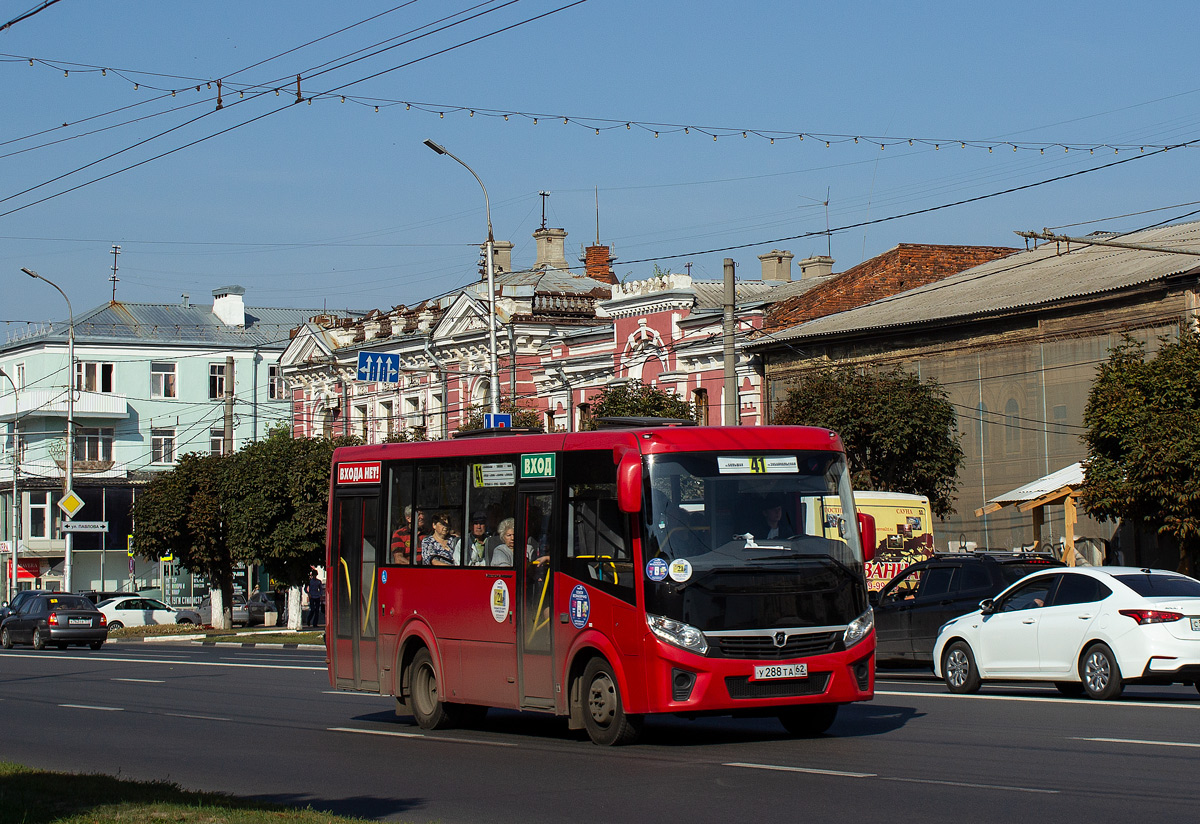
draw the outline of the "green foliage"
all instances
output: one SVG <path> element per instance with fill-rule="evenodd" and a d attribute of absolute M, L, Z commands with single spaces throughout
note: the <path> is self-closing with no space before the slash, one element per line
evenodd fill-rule
<path fill-rule="evenodd" d="M 1185 331 L 1177 342 L 1162 341 L 1156 356 L 1148 359 L 1143 345 L 1128 336 L 1111 351 L 1090 392 L 1084 416 L 1088 454 L 1081 500 L 1088 513 L 1100 519 L 1121 519 L 1173 536 L 1180 548 L 1179 570 L 1190 574 L 1196 568 L 1200 537 L 1200 335 Z"/>
<path fill-rule="evenodd" d="M 632 381 L 607 387 L 589 399 L 590 409 L 589 416 L 581 424 L 581 430 L 593 430 L 597 427 L 594 419 L 604 417 L 635 417 L 642 416 L 696 420 L 696 411 L 691 403 L 672 393 L 638 381 Z"/>
<path fill-rule="evenodd" d="M 172 470 L 157 475 L 137 497 L 131 512 L 135 525 L 133 550 L 141 556 L 153 559 L 165 554 L 173 554 L 184 567 L 207 576 L 211 585 L 220 588 L 227 598 L 232 593 L 232 571 L 234 560 L 228 539 L 227 527 L 229 516 L 225 491 L 231 457 L 191 453 L 182 456 Z"/>
<path fill-rule="evenodd" d="M 499 405 L 500 412 L 513 415 L 513 428 L 525 428 L 540 429 L 543 425 L 540 413 L 535 409 L 519 406 L 509 398 L 501 398 Z M 462 419 L 457 431 L 470 431 L 484 428 L 484 414 L 489 411 L 491 407 L 473 406 L 466 409 L 466 414 Z"/>
<path fill-rule="evenodd" d="M 861 372 L 848 365 L 807 374 L 799 384 L 791 387 L 783 404 L 776 409 L 772 423 L 826 427 L 841 434 L 855 488 L 926 495 L 936 516 L 943 517 L 953 511 L 954 492 L 957 488 L 957 473 L 964 461 L 955 411 L 941 387 L 934 381 L 921 382 L 917 377 L 898 368 L 889 371 L 869 370 Z"/>

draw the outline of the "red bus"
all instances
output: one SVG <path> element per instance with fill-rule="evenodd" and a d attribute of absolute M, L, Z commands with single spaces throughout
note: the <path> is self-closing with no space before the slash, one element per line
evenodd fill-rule
<path fill-rule="evenodd" d="M 559 714 L 601 745 L 634 741 L 647 713 L 774 715 L 795 735 L 820 734 L 833 722 L 839 705 L 873 698 L 875 636 L 864 574 L 864 547 L 874 548 L 874 524 L 869 515 L 847 524 L 837 513 L 856 511 L 840 438 L 829 430 L 800 427 L 713 427 L 652 425 L 640 419 L 621 427 L 566 434 L 493 434 L 439 441 L 339 448 L 333 456 L 327 556 L 327 651 L 332 686 L 395 696 L 398 712 L 430 730 L 478 720 L 491 707 Z"/>

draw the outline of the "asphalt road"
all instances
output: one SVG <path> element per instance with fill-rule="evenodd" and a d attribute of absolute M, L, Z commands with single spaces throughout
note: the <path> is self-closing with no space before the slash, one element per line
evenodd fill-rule
<path fill-rule="evenodd" d="M 884 673 L 874 702 L 844 708 L 828 734 L 814 740 L 791 740 L 774 720 L 652 719 L 642 745 L 604 749 L 567 730 L 563 720 L 494 710 L 479 728 L 429 733 L 393 713 L 391 698 L 330 692 L 321 651 L 148 644 L 110 644 L 100 651 L 0 651 L 0 758 L 49 769 L 171 780 L 187 788 L 213 790 L 372 818 L 419 822 L 585 822 L 823 821 L 952 822 L 1194 820 L 1200 800 L 1200 696 L 1194 688 L 1129 688 L 1120 703 L 1061 698 L 1053 688 L 1026 685 L 986 687 L 980 696 L 951 696 L 938 681 L 917 671 Z"/>

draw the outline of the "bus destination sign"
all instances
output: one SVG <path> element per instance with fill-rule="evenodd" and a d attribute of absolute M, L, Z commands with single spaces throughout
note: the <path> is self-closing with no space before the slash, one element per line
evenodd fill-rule
<path fill-rule="evenodd" d="M 521 456 L 521 479 L 550 478 L 555 477 L 555 453 L 535 453 L 533 454 L 525 454 Z"/>
<path fill-rule="evenodd" d="M 339 463 L 337 467 L 337 484 L 379 484 L 381 477 L 381 461 L 361 462 Z"/>

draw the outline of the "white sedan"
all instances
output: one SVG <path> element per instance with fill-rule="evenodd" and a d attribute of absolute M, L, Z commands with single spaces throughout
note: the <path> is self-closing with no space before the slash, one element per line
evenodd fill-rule
<path fill-rule="evenodd" d="M 123 627 L 180 624 L 200 624 L 199 614 L 192 610 L 179 610 L 169 606 L 156 599 L 138 595 L 130 596 L 113 598 L 99 603 L 96 607 L 106 616 L 109 629 L 117 629 Z"/>
<path fill-rule="evenodd" d="M 1052 682 L 1062 693 L 1106 700 L 1118 697 L 1127 683 L 1190 683 L 1200 688 L 1200 581 L 1178 573 L 1128 567 L 1051 568 L 1024 577 L 993 598 L 981 602 L 980 609 L 950 621 L 940 628 L 934 651 L 934 670 L 954 693 L 974 693 L 983 680 L 1035 680 Z"/>

